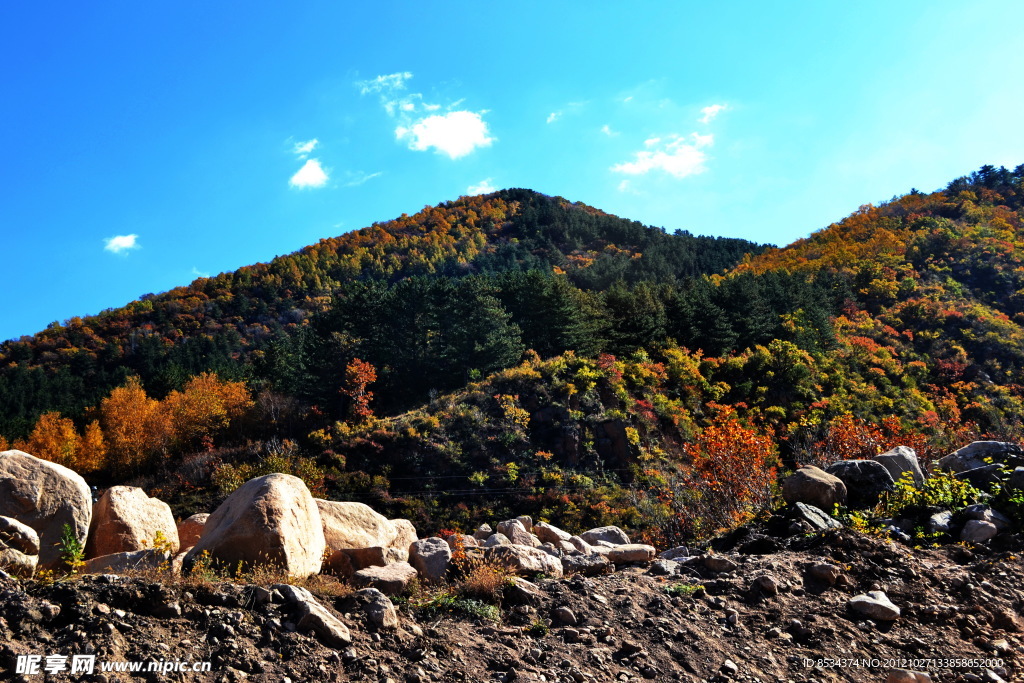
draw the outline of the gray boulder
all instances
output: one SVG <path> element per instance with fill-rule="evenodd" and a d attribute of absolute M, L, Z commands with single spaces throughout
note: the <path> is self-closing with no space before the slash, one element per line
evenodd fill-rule
<path fill-rule="evenodd" d="M 883 591 L 869 591 L 868 593 L 856 596 L 848 602 L 849 609 L 858 614 L 879 621 L 895 621 L 900 617 L 901 613 L 900 609 L 888 599 Z"/>
<path fill-rule="evenodd" d="M 446 541 L 438 537 L 418 540 L 410 545 L 410 563 L 418 572 L 423 579 L 433 582 L 440 581 L 444 576 L 452 556 L 451 549 Z"/>
<path fill-rule="evenodd" d="M 898 481 L 906 471 L 911 473 L 915 486 L 920 487 L 924 484 L 925 479 L 915 450 L 906 446 L 899 446 L 885 453 L 872 458 L 883 465 L 889 473 L 894 481 Z"/>
<path fill-rule="evenodd" d="M 991 463 L 1004 463 L 1013 456 L 1022 456 L 1021 447 L 1015 443 L 994 441 L 976 441 L 938 460 L 937 464 L 939 468 L 955 472 L 961 472 L 981 467 Z"/>
<path fill-rule="evenodd" d="M 826 468 L 826 472 L 835 476 L 842 480 L 848 491 L 847 506 L 853 509 L 862 509 L 874 507 L 878 503 L 882 493 L 894 491 L 894 479 L 883 464 L 874 460 L 846 460 L 834 463 Z"/>
<path fill-rule="evenodd" d="M 600 542 L 603 541 L 612 545 L 622 545 L 629 544 L 630 540 L 624 531 L 620 528 L 616 526 L 607 526 L 589 530 L 579 535 L 581 539 L 591 545 L 596 545 Z"/>

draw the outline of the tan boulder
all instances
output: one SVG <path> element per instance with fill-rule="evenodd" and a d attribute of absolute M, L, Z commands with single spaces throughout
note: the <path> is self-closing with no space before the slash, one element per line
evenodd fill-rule
<path fill-rule="evenodd" d="M 559 528 L 544 522 L 538 522 L 533 525 L 533 533 L 543 542 L 548 542 L 557 544 L 562 541 L 568 542 L 572 535 Z"/>
<path fill-rule="evenodd" d="M 303 481 L 292 475 L 277 473 L 249 480 L 228 497 L 208 519 L 200 540 L 187 554 L 184 565 L 189 570 L 202 552 L 208 552 L 215 562 L 233 568 L 241 564 L 244 570 L 258 564 L 274 564 L 292 576 L 306 576 L 319 573 L 326 544 L 318 506 Z"/>
<path fill-rule="evenodd" d="M 591 545 L 597 545 L 603 542 L 609 547 L 617 545 L 623 545 L 631 543 L 628 536 L 622 529 L 616 526 L 606 526 L 589 530 L 579 535 L 587 543 Z"/>
<path fill-rule="evenodd" d="M 152 548 L 159 532 L 163 538 L 172 554 L 179 550 L 179 536 L 172 512 L 168 504 L 158 499 L 149 497 L 141 488 L 125 486 L 115 486 L 106 490 L 94 506 L 85 557 L 90 558 Z"/>
<path fill-rule="evenodd" d="M 202 534 L 203 530 L 210 515 L 207 513 L 197 513 L 181 521 L 177 526 L 180 549 L 184 550 L 193 547 L 199 540 Z"/>
<path fill-rule="evenodd" d="M 794 473 L 782 481 L 782 494 L 787 503 L 802 503 L 811 505 L 827 512 L 833 510 L 835 505 L 845 505 L 847 497 L 847 488 L 841 479 L 814 466 L 807 466 L 799 469 Z"/>
<path fill-rule="evenodd" d="M 333 572 L 345 576 L 350 576 L 352 572 L 371 566 L 381 566 L 391 562 L 408 560 L 408 548 L 416 539 L 415 529 L 408 520 L 389 520 L 365 504 L 354 502 L 330 501 L 316 499 L 316 504 L 320 512 L 325 539 L 330 552 L 325 566 Z"/>
<path fill-rule="evenodd" d="M 39 539 L 34 529 L 12 518 L 6 517 L 0 517 L 0 569 L 19 577 L 29 578 L 33 576 L 38 563 Z"/>
<path fill-rule="evenodd" d="M 83 547 L 86 543 L 92 512 L 92 503 L 90 489 L 82 477 L 68 468 L 35 457 L 17 450 L 0 451 L 0 515 L 15 519 L 35 530 L 39 538 L 39 568 L 55 569 L 63 565 L 60 546 L 64 525 L 69 525 L 75 538 Z"/>
<path fill-rule="evenodd" d="M 656 554 L 656 549 L 652 546 L 644 544 L 624 544 L 610 549 L 607 555 L 608 560 L 616 564 L 624 564 L 638 562 L 652 562 Z"/>
<path fill-rule="evenodd" d="M 490 548 L 485 552 L 488 560 L 504 565 L 517 574 L 526 575 L 544 574 L 552 578 L 560 578 L 563 574 L 562 562 L 557 558 L 538 548 L 515 545 L 502 545 Z"/>
<path fill-rule="evenodd" d="M 407 562 L 409 558 L 409 551 L 412 544 L 418 540 L 417 532 L 411 521 L 404 519 L 391 519 L 390 522 L 396 531 L 396 535 L 389 548 L 388 554 L 389 562 Z"/>
<path fill-rule="evenodd" d="M 407 588 L 411 581 L 417 577 L 417 570 L 406 562 L 396 562 L 383 566 L 369 567 L 355 572 L 352 583 L 357 587 L 373 587 L 388 595 L 399 595 Z"/>

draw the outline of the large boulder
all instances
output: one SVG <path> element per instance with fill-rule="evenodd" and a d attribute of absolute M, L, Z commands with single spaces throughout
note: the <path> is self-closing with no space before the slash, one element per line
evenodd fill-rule
<path fill-rule="evenodd" d="M 622 545 L 629 544 L 630 540 L 624 531 L 620 528 L 616 526 L 606 526 L 592 529 L 580 534 L 580 538 L 587 543 L 591 545 L 596 545 L 600 542 L 603 541 L 612 545 Z"/>
<path fill-rule="evenodd" d="M 0 517 L 0 569 L 13 575 L 28 578 L 33 576 L 38 563 L 39 545 L 39 539 L 34 529 L 12 518 L 6 517 Z"/>
<path fill-rule="evenodd" d="M 515 545 L 503 545 L 490 548 L 486 551 L 487 560 L 503 565 L 517 574 L 524 575 L 544 574 L 551 578 L 559 578 L 563 576 L 563 566 L 559 559 L 538 548 Z"/>
<path fill-rule="evenodd" d="M 438 537 L 433 537 L 415 541 L 410 547 L 409 555 L 411 564 L 425 581 L 436 582 L 443 579 L 452 556 L 451 549 L 446 541 Z"/>
<path fill-rule="evenodd" d="M 261 564 L 273 564 L 293 576 L 308 576 L 319 572 L 326 545 L 319 509 L 305 484 L 297 476 L 275 473 L 248 481 L 228 497 L 208 519 L 201 539 L 186 555 L 184 566 L 188 570 L 203 552 L 208 552 L 215 562 L 234 568 L 240 563 L 246 568 Z"/>
<path fill-rule="evenodd" d="M 906 446 L 899 446 L 885 453 L 875 456 L 873 459 L 883 465 L 895 482 L 899 480 L 905 473 L 910 472 L 915 486 L 919 487 L 923 486 L 925 479 L 915 450 Z"/>
<path fill-rule="evenodd" d="M 158 533 L 162 535 L 171 553 L 176 553 L 180 546 L 177 526 L 169 505 L 162 501 L 148 496 L 141 488 L 125 486 L 115 486 L 106 490 L 94 506 L 86 552 L 86 557 L 90 558 L 153 548 Z"/>
<path fill-rule="evenodd" d="M 11 517 L 34 529 L 40 539 L 39 568 L 55 569 L 63 565 L 61 541 L 65 525 L 69 526 L 78 543 L 85 546 L 92 514 L 92 503 L 90 489 L 82 477 L 65 467 L 16 450 L 0 451 L 0 516 Z"/>
<path fill-rule="evenodd" d="M 845 505 L 847 498 L 847 488 L 841 479 L 814 466 L 804 466 L 783 480 L 781 485 L 783 498 L 788 503 L 801 503 L 825 510 L 833 510 L 836 505 Z"/>
<path fill-rule="evenodd" d="M 408 547 L 415 538 L 415 530 L 407 520 L 397 520 L 393 522 L 363 503 L 319 500 L 315 500 L 319 510 L 325 539 L 330 552 L 325 566 L 333 571 L 345 576 L 370 566 L 382 566 L 391 561 L 402 561 L 408 557 Z"/>
<path fill-rule="evenodd" d="M 373 566 L 355 572 L 352 581 L 353 585 L 357 587 L 373 587 L 388 595 L 400 595 L 418 575 L 416 569 L 406 562 L 396 562 L 383 566 Z"/>
<path fill-rule="evenodd" d="M 521 518 L 500 522 L 498 525 L 498 532 L 510 539 L 513 544 L 531 547 L 539 547 L 541 543 L 540 539 L 529 531 Z"/>
<path fill-rule="evenodd" d="M 543 542 L 548 542 L 557 544 L 563 541 L 569 541 L 572 535 L 559 528 L 544 522 L 538 522 L 533 525 L 533 533 Z"/>
<path fill-rule="evenodd" d="M 641 562 L 649 562 L 654 560 L 656 553 L 656 549 L 652 546 L 644 544 L 625 544 L 610 549 L 606 556 L 610 562 L 617 564 L 623 564 Z"/>
<path fill-rule="evenodd" d="M 185 550 L 191 548 L 198 542 L 201 537 L 203 530 L 210 515 L 207 513 L 197 513 L 185 519 L 177 525 L 177 529 L 179 541 L 180 549 Z"/>
<path fill-rule="evenodd" d="M 826 468 L 826 472 L 841 479 L 845 485 L 848 492 L 847 506 L 853 509 L 862 509 L 874 507 L 878 503 L 882 493 L 895 491 L 893 478 L 883 464 L 874 460 L 846 460 L 831 464 Z"/>
<path fill-rule="evenodd" d="M 1004 463 L 1019 460 L 1023 452 L 1019 445 L 1010 442 L 988 441 L 976 441 L 961 448 L 937 461 L 938 468 L 956 473 L 979 468 L 991 463 Z"/>
<path fill-rule="evenodd" d="M 118 574 L 149 569 L 166 569 L 173 572 L 173 559 L 171 554 L 159 549 L 143 549 L 139 550 L 121 552 L 95 557 L 86 561 L 82 571 L 88 574 Z"/>
<path fill-rule="evenodd" d="M 388 549 L 388 556 L 389 562 L 407 562 L 409 558 L 409 553 L 411 544 L 418 540 L 417 532 L 412 522 L 406 519 L 393 519 L 389 522 L 395 527 L 396 535 Z"/>

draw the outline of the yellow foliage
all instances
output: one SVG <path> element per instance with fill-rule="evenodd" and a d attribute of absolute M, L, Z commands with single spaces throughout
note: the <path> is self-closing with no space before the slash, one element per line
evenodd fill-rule
<path fill-rule="evenodd" d="M 157 400 L 148 397 L 138 377 L 129 377 L 124 386 L 116 388 L 101 403 L 100 410 L 103 433 L 107 443 L 111 466 L 121 473 L 139 468 L 152 457 L 166 448 L 170 434 L 170 424 L 167 413 Z"/>
<path fill-rule="evenodd" d="M 181 392 L 173 390 L 162 403 L 168 417 L 174 441 L 179 446 L 196 446 L 205 441 L 210 445 L 213 437 L 228 426 L 230 422 L 245 413 L 254 403 L 243 382 L 220 381 L 215 373 L 202 373 L 189 381 Z"/>

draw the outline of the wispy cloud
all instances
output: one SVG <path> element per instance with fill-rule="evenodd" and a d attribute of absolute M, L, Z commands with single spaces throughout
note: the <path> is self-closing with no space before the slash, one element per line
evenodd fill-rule
<path fill-rule="evenodd" d="M 289 183 L 291 187 L 302 189 L 323 187 L 329 179 L 328 173 L 321 165 L 318 159 L 308 159 L 301 169 L 290 178 Z"/>
<path fill-rule="evenodd" d="M 713 135 L 700 135 L 694 132 L 690 136 L 670 135 L 663 138 L 650 138 L 644 142 L 645 149 L 635 152 L 633 161 L 620 163 L 611 167 L 613 172 L 631 175 L 644 175 L 652 171 L 661 171 L 677 178 L 703 173 L 706 169 L 707 156 L 703 149 L 712 145 L 714 141 Z"/>
<path fill-rule="evenodd" d="M 346 182 L 342 185 L 345 187 L 355 187 L 361 185 L 374 178 L 382 175 L 384 172 L 377 172 L 368 174 L 363 172 L 346 172 Z"/>
<path fill-rule="evenodd" d="M 483 116 L 489 112 L 485 110 L 477 112 L 458 108 L 462 103 L 461 99 L 444 106 L 427 102 L 422 93 L 402 93 L 399 97 L 397 91 L 407 91 L 406 82 L 413 77 L 411 72 L 402 72 L 355 83 L 362 94 L 380 93 L 381 104 L 388 115 L 396 120 L 395 136 L 397 140 L 405 141 L 410 149 L 416 151 L 434 150 L 456 160 L 481 147 L 488 147 L 497 139 L 491 135 Z"/>
<path fill-rule="evenodd" d="M 492 193 L 496 191 L 496 189 L 492 183 L 492 178 L 487 178 L 476 185 L 472 185 L 467 188 L 467 194 L 473 196 Z"/>
<path fill-rule="evenodd" d="M 194 265 L 191 270 L 192 275 L 196 277 L 207 278 L 211 277 L 209 272 L 199 271 Z"/>
<path fill-rule="evenodd" d="M 620 134 L 612 129 L 606 124 L 602 126 L 601 131 L 604 134 L 610 137 L 614 137 Z"/>
<path fill-rule="evenodd" d="M 710 123 L 719 113 L 727 109 L 727 105 L 723 104 L 714 104 L 701 109 L 703 116 L 698 121 L 704 124 Z"/>
<path fill-rule="evenodd" d="M 373 79 L 362 81 L 356 81 L 356 87 L 360 88 L 360 93 L 364 95 L 372 93 L 386 92 L 391 91 L 405 89 L 405 82 L 414 76 L 411 72 L 401 72 L 387 75 L 380 75 Z"/>
<path fill-rule="evenodd" d="M 140 248 L 137 234 L 131 234 L 127 235 L 120 235 L 104 239 L 105 244 L 104 249 L 115 254 L 121 254 L 136 249 Z"/>
<path fill-rule="evenodd" d="M 293 153 L 297 155 L 300 159 L 304 159 L 316 148 L 319 143 L 318 139 L 314 138 L 310 140 L 302 142 L 295 142 L 293 149 Z"/>
<path fill-rule="evenodd" d="M 562 115 L 562 111 L 556 111 L 552 112 L 547 116 L 546 123 L 551 124 L 558 120 Z"/>

